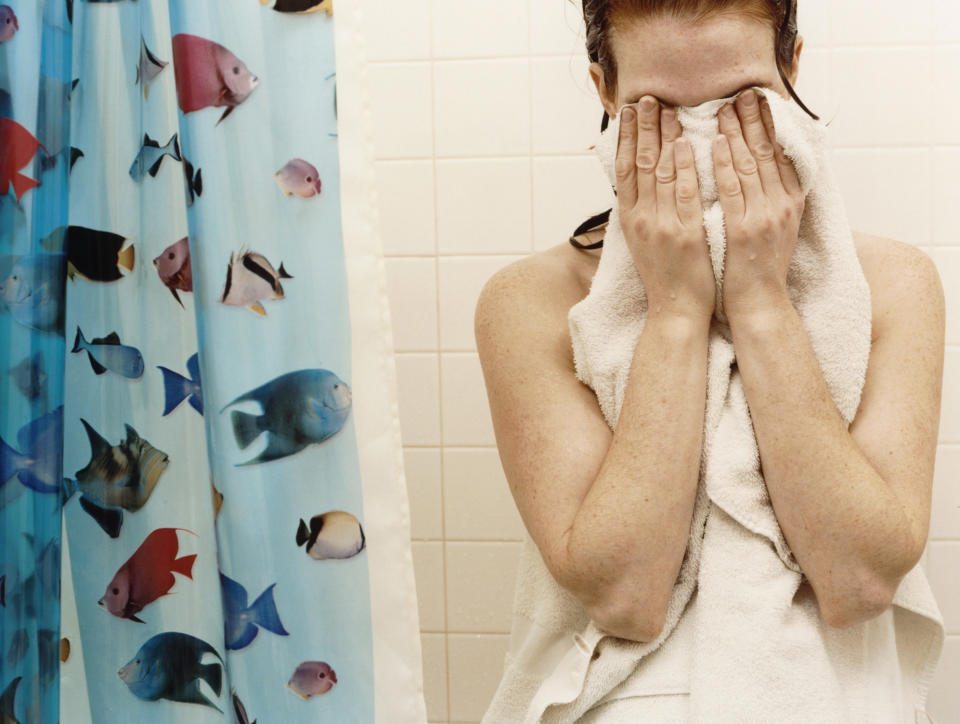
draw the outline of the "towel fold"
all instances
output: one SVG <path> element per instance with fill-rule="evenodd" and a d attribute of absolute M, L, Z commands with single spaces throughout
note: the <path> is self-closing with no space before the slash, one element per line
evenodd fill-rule
<path fill-rule="evenodd" d="M 661 635 L 641 644 L 605 635 L 584 613 L 578 602 L 554 582 L 529 536 L 523 554 L 514 605 L 514 627 L 505 675 L 483 722 L 572 723 L 634 671 L 646 655 L 660 647 L 675 628 L 696 586 L 698 597 L 690 678 L 690 722 L 742 724 L 756 722 L 911 722 L 925 710 L 926 695 L 944 642 L 943 619 L 920 564 L 902 580 L 891 607 L 880 617 L 843 630 L 825 626 L 813 596 L 795 596 L 805 578 L 776 520 L 762 475 L 757 445 L 722 303 L 725 236 L 710 147 L 718 131 L 717 111 L 729 98 L 678 109 L 678 117 L 695 155 L 717 299 L 709 336 L 706 407 L 700 474 L 688 547 L 671 597 Z M 788 293 L 809 337 L 830 392 L 845 423 L 850 426 L 859 405 L 870 352 L 871 330 L 870 290 L 856 254 L 852 235 L 827 154 L 826 127 L 772 90 L 758 87 L 770 103 L 779 142 L 795 166 L 807 202 L 787 278 Z M 609 428 L 616 428 L 635 348 L 646 318 L 647 297 L 620 228 L 616 198 L 611 196 L 612 208 L 600 260 L 588 295 L 568 311 L 577 377 L 594 390 Z M 620 115 L 602 133 L 595 149 L 612 185 Z M 890 707 L 877 706 L 877 702 L 901 702 Z"/>

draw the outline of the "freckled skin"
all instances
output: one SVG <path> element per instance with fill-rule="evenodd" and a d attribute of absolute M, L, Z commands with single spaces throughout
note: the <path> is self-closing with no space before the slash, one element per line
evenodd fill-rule
<path fill-rule="evenodd" d="M 664 17 L 622 21 L 611 32 L 611 44 L 617 64 L 617 88 L 606 88 L 599 63 L 591 63 L 590 73 L 598 87 L 607 112 L 613 119 L 621 106 L 646 94 L 654 95 L 666 104 L 693 106 L 721 97 L 747 83 L 770 87 L 786 98 L 790 97 L 775 66 L 774 41 L 769 25 L 738 14 L 712 16 L 695 23 L 688 19 Z M 793 73 L 784 67 L 792 86 L 795 82 L 802 37 L 798 36 Z M 671 58 L 669 63 L 662 62 L 665 57 Z"/>

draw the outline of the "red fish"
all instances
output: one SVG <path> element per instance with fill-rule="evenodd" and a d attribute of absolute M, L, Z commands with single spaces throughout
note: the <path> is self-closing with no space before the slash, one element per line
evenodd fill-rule
<path fill-rule="evenodd" d="M 0 196 L 7 194 L 12 183 L 18 202 L 26 191 L 40 185 L 39 181 L 19 173 L 30 161 L 36 152 L 43 145 L 25 128 L 10 118 L 0 118 Z"/>
<path fill-rule="evenodd" d="M 173 36 L 172 43 L 175 77 L 179 106 L 185 114 L 208 107 L 227 106 L 217 125 L 232 112 L 233 108 L 242 103 L 256 87 L 258 79 L 235 54 L 220 44 L 199 36 L 181 33 Z"/>
<path fill-rule="evenodd" d="M 136 551 L 119 569 L 109 584 L 103 597 L 97 603 L 114 616 L 144 623 L 136 614 L 158 598 L 169 593 L 175 582 L 173 571 L 192 579 L 192 569 L 197 554 L 187 555 L 177 559 L 178 547 L 177 530 L 183 530 L 196 536 L 193 532 L 180 528 L 159 528 L 150 533 Z"/>

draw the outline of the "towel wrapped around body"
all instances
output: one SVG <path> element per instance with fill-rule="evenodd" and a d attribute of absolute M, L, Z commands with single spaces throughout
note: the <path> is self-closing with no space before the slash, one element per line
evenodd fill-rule
<path fill-rule="evenodd" d="M 504 676 L 482 723 L 572 723 L 628 679 L 644 676 L 643 659 L 667 642 L 696 590 L 697 608 L 690 632 L 689 721 L 714 724 L 911 723 L 925 711 L 925 700 L 944 641 L 943 619 L 920 563 L 903 578 L 889 609 L 877 618 L 841 630 L 824 624 L 814 597 L 797 590 L 809 586 L 778 524 L 762 474 L 758 448 L 722 302 L 725 235 L 710 146 L 718 131 L 717 111 L 729 98 L 677 109 L 679 121 L 694 150 L 718 302 L 709 333 L 706 406 L 700 471 L 689 541 L 659 637 L 647 643 L 632 642 L 605 634 L 591 621 L 576 599 L 554 581 L 531 538 L 527 535 L 515 591 L 513 627 Z M 806 203 L 787 277 L 788 293 L 808 335 L 836 407 L 849 428 L 859 407 L 871 346 L 871 299 L 827 153 L 826 126 L 771 89 L 756 87 L 769 101 L 779 143 L 795 165 Z M 587 296 L 568 311 L 577 378 L 593 389 L 609 428 L 616 429 L 636 345 L 646 319 L 647 299 L 619 223 L 615 196 L 599 263 Z M 620 115 L 602 132 L 595 149 L 613 187 Z"/>

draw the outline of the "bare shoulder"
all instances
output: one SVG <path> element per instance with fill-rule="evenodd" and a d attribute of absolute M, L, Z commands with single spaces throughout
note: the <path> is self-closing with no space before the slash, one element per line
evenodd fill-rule
<path fill-rule="evenodd" d="M 875 328 L 874 337 L 885 328 L 892 315 L 903 314 L 915 314 L 919 306 L 936 311 L 944 305 L 942 283 L 935 264 L 929 255 L 917 246 L 887 238 L 854 231 L 853 234 L 858 257 L 870 287 Z"/>
<path fill-rule="evenodd" d="M 559 343 L 569 342 L 567 316 L 570 308 L 587 294 L 599 255 L 585 254 L 567 244 L 561 244 L 543 251 L 534 253 L 502 268 L 489 278 L 482 289 L 475 312 L 475 329 L 479 333 L 482 327 L 494 323 L 509 330 L 519 331 L 521 327 L 532 327 L 560 336 Z"/>

